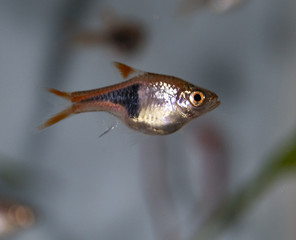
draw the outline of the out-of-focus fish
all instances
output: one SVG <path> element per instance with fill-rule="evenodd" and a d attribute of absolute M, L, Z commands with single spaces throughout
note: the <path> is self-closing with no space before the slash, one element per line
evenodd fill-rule
<path fill-rule="evenodd" d="M 212 9 L 218 12 L 225 12 L 236 7 L 244 1 L 242 0 L 208 0 L 208 3 Z"/>
<path fill-rule="evenodd" d="M 90 46 L 107 45 L 119 52 L 124 54 L 128 54 L 133 53 L 140 48 L 144 41 L 146 37 L 146 32 L 143 25 L 138 22 L 140 21 L 133 21 L 129 19 L 120 19 L 113 15 L 108 17 L 105 21 L 106 22 L 104 28 L 99 30 L 78 30 L 74 37 L 74 42 L 83 45 Z"/>
<path fill-rule="evenodd" d="M 181 12 L 189 12 L 202 7 L 207 6 L 216 12 L 221 12 L 219 13 L 225 12 L 237 6 L 243 2 L 243 0 L 184 0 L 181 4 L 179 10 Z"/>
<path fill-rule="evenodd" d="M 22 228 L 26 228 L 32 225 L 35 221 L 35 215 L 33 211 L 30 207 L 26 206 L 14 201 L 5 199 L 1 197 L 0 198 L 0 237 L 7 234 L 15 231 Z"/>
<path fill-rule="evenodd" d="M 220 103 L 216 94 L 203 88 L 196 86 L 176 77 L 158 74 L 137 70 L 129 66 L 116 62 L 115 65 L 119 70 L 124 78 L 129 79 L 122 83 L 102 88 L 87 91 L 71 92 L 64 92 L 54 89 L 49 89 L 50 92 L 69 100 L 73 103 L 71 106 L 45 122 L 40 128 L 41 129 L 48 127 L 73 114 L 94 111 L 106 111 L 120 118 L 125 124 L 131 128 L 146 134 L 159 135 L 163 135 L 172 133 L 176 131 L 193 119 L 216 108 Z"/>

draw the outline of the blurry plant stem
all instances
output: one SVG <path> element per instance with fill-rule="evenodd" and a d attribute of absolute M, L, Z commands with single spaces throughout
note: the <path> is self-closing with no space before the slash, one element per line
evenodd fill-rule
<path fill-rule="evenodd" d="M 270 186 L 272 186 L 273 182 L 283 175 L 296 170 L 296 137 L 294 137 L 288 146 L 274 155 L 263 167 L 259 174 L 232 196 L 225 201 L 217 208 L 213 212 L 205 223 L 201 227 L 193 239 L 213 239 L 218 236 L 221 232 L 235 222 Z"/>
<path fill-rule="evenodd" d="M 142 165 L 141 163 L 142 170 L 143 186 L 145 197 L 149 210 L 152 226 L 156 239 L 161 240 L 169 239 L 172 240 L 177 240 L 181 239 L 180 234 L 180 230 L 178 226 L 176 226 L 177 213 L 169 183 L 167 177 L 168 172 L 167 163 L 168 158 L 167 153 L 167 146 L 162 138 L 150 138 L 142 151 Z"/>

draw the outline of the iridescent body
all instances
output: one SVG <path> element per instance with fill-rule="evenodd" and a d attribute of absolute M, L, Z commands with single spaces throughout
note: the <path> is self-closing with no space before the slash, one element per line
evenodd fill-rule
<path fill-rule="evenodd" d="M 220 103 L 216 94 L 203 88 L 195 86 L 179 78 L 170 76 L 139 71 L 121 63 L 114 63 L 122 74 L 128 80 L 122 83 L 103 88 L 86 91 L 68 93 L 59 91 L 54 89 L 50 89 L 51 92 L 72 101 L 72 105 L 67 109 L 50 119 L 40 127 L 43 128 L 50 126 L 72 114 L 93 111 L 106 111 L 118 117 L 131 128 L 146 134 L 159 135 L 163 135 L 172 133 L 176 131 L 193 119 L 217 107 Z"/>

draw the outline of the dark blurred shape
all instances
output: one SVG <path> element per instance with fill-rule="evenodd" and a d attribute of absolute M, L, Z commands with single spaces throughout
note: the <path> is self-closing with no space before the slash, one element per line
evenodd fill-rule
<path fill-rule="evenodd" d="M 267 161 L 257 176 L 256 176 L 236 193 L 227 199 L 214 210 L 206 222 L 202 225 L 194 239 L 214 239 L 226 228 L 235 222 L 242 214 L 246 212 L 251 205 L 270 187 L 271 187 L 275 180 L 288 173 L 295 172 L 296 168 L 296 136 L 289 144 L 289 147 L 286 147 L 272 157 L 270 161 Z"/>
<path fill-rule="evenodd" d="M 178 225 L 176 225 L 177 211 L 168 177 L 168 164 L 167 147 L 163 139 L 163 138 L 153 138 L 147 140 L 147 144 L 143 145 L 141 163 L 141 175 L 143 183 L 143 189 L 147 203 L 151 220 L 153 230 L 155 235 L 155 239 L 162 240 L 170 239 L 171 240 L 177 240 L 181 239 L 181 232 Z"/>
<path fill-rule="evenodd" d="M 26 205 L 21 204 L 15 201 L 6 199 L 7 198 L 0 197 L 0 237 L 8 234 L 20 229 L 28 228 L 29 227 L 33 224 L 35 223 L 35 215 L 32 209 Z"/>
<path fill-rule="evenodd" d="M 103 25 L 105 25 L 103 29 L 93 30 L 77 30 L 77 32 L 74 36 L 74 42 L 88 46 L 94 46 L 107 45 L 115 50 L 121 54 L 130 54 L 134 53 L 139 50 L 143 43 L 146 37 L 145 27 L 137 21 L 129 19 L 120 19 L 115 16 L 111 16 L 113 17 Z"/>
<path fill-rule="evenodd" d="M 196 125 L 195 131 L 190 131 L 190 138 L 195 137 L 192 142 L 196 148 L 196 155 L 198 156 L 195 160 L 198 164 L 194 174 L 194 167 L 187 166 L 191 168 L 191 177 L 193 180 L 192 188 L 194 188 L 194 192 L 199 192 L 193 203 L 192 215 L 189 216 L 190 222 L 199 222 L 211 213 L 228 195 L 229 177 L 229 150 L 227 144 L 227 139 L 223 133 L 222 129 L 216 122 L 208 121 L 205 123 Z"/>
<path fill-rule="evenodd" d="M 182 14 L 187 13 L 189 13 L 202 8 L 207 7 L 218 13 L 223 13 L 235 8 L 236 7 L 246 0 L 184 0 L 181 3 L 178 11 Z"/>
<path fill-rule="evenodd" d="M 59 11 L 56 18 L 56 24 L 53 35 L 48 48 L 48 61 L 46 64 L 47 69 L 45 70 L 45 74 L 43 78 L 44 85 L 59 85 L 64 82 L 63 75 L 69 60 L 71 58 L 72 50 L 69 46 L 69 42 L 71 41 L 73 35 L 76 31 L 76 24 L 86 15 L 84 15 L 87 10 L 91 5 L 94 0 L 73 0 L 69 1 L 64 1 L 60 6 Z"/>
<path fill-rule="evenodd" d="M 203 201 L 208 209 L 213 209 L 227 194 L 229 166 L 228 159 L 228 155 L 227 148 L 225 144 L 227 141 L 216 124 L 209 122 L 202 126 L 197 135 L 198 141 L 202 148 L 202 152 L 203 176 Z"/>

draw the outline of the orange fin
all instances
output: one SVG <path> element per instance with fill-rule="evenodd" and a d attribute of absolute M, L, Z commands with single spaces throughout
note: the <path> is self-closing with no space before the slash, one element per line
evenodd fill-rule
<path fill-rule="evenodd" d="M 56 95 L 66 99 L 69 100 L 71 100 L 71 93 L 60 91 L 56 89 L 50 88 L 48 88 L 48 91 Z"/>
<path fill-rule="evenodd" d="M 39 130 L 41 130 L 55 124 L 56 123 L 68 117 L 74 113 L 74 108 L 75 107 L 71 106 L 62 111 L 57 114 L 38 127 Z"/>
<path fill-rule="evenodd" d="M 114 62 L 114 64 L 121 73 L 124 79 L 129 78 L 145 74 L 145 72 L 135 69 L 129 66 L 119 62 Z"/>

